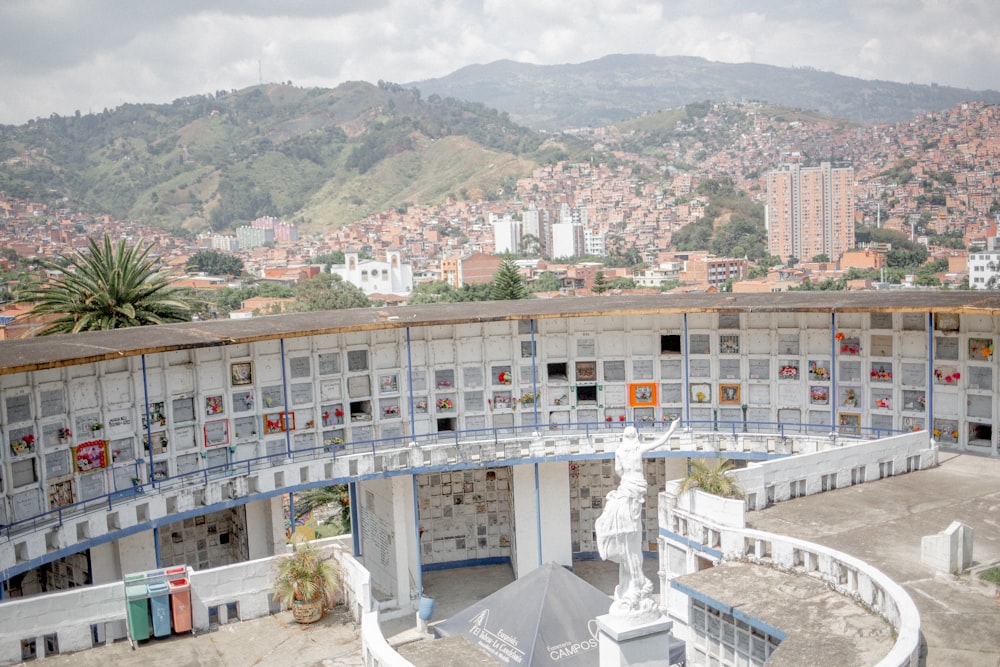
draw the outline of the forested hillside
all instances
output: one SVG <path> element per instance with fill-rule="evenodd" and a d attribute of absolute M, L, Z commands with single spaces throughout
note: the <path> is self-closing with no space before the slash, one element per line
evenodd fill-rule
<path fill-rule="evenodd" d="M 9 195 L 49 203 L 67 198 L 96 213 L 108 213 L 120 219 L 138 219 L 179 231 L 224 230 L 262 215 L 279 216 L 311 229 L 340 224 L 419 198 L 430 202 L 462 189 L 493 192 L 510 180 L 530 172 L 536 161 L 567 156 L 568 141 L 555 142 L 511 122 L 505 113 L 451 99 L 422 100 L 419 93 L 391 84 L 354 82 L 330 90 L 268 85 L 183 98 L 166 105 L 130 104 L 97 113 L 39 119 L 20 126 L 0 126 L 0 189 Z"/>

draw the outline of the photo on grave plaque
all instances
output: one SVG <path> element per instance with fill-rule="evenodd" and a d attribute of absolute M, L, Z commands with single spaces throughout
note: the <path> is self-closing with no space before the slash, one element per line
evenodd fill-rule
<path fill-rule="evenodd" d="M 719 400 L 720 404 L 725 404 L 736 405 L 740 404 L 740 384 L 720 384 L 719 389 Z"/>
<path fill-rule="evenodd" d="M 253 383 L 253 371 L 252 362 L 240 362 L 231 364 L 231 382 L 233 386 L 249 385 Z"/>

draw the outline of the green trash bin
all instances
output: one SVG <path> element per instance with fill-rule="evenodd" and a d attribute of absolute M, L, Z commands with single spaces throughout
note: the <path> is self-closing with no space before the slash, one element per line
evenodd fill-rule
<path fill-rule="evenodd" d="M 127 615 L 131 638 L 136 641 L 147 640 L 150 636 L 150 623 L 148 589 L 145 583 L 126 584 L 125 590 L 127 603 Z"/>

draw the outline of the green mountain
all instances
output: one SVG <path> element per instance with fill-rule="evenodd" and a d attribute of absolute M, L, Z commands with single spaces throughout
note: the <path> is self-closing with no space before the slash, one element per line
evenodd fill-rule
<path fill-rule="evenodd" d="M 280 216 L 311 231 L 356 220 L 373 212 L 416 202 L 442 201 L 447 195 L 494 193 L 531 170 L 541 160 L 565 156 L 568 146 L 515 124 L 506 115 L 480 105 L 449 99 L 422 100 L 419 93 L 393 84 L 348 82 L 332 90 L 270 85 L 179 99 L 170 104 L 130 104 L 100 113 L 35 120 L 21 126 L 0 126 L 0 192 L 52 204 L 67 198 L 95 213 L 109 213 L 121 219 L 135 219 L 177 230 L 225 230 L 263 215 Z"/>
<path fill-rule="evenodd" d="M 540 66 L 504 60 L 465 67 L 444 77 L 404 84 L 420 90 L 423 95 L 447 97 L 471 101 L 506 111 L 516 122 L 542 130 L 552 131 L 566 128 L 601 127 L 648 113 L 705 101 L 762 101 L 791 108 L 816 111 L 828 116 L 875 124 L 907 120 L 929 111 L 941 111 L 966 101 L 1000 102 L 1000 91 L 974 91 L 935 85 L 920 85 L 864 80 L 806 68 L 787 68 L 749 63 L 729 64 L 682 56 L 612 55 L 579 64 Z"/>

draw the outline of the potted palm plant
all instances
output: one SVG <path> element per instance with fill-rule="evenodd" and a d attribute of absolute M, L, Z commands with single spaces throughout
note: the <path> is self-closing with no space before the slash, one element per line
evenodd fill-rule
<path fill-rule="evenodd" d="M 313 544 L 306 542 L 295 542 L 292 553 L 279 559 L 272 593 L 276 601 L 284 608 L 291 608 L 295 622 L 306 624 L 318 621 L 322 618 L 325 607 L 331 607 L 335 603 L 340 575 L 339 565 L 332 555 L 326 555 Z"/>

